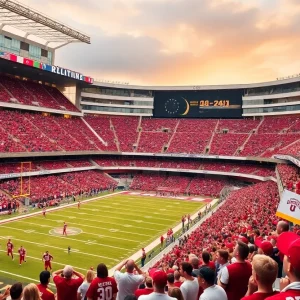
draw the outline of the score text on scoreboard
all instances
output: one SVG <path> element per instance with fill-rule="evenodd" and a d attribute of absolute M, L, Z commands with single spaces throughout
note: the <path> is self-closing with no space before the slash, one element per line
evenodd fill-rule
<path fill-rule="evenodd" d="M 191 118 L 242 118 L 242 91 L 233 89 L 234 90 L 218 90 L 196 91 L 156 91 L 154 98 L 154 117 L 168 117 Z"/>
<path fill-rule="evenodd" d="M 212 106 L 213 107 L 229 107 L 230 105 L 230 100 L 212 100 L 214 101 L 206 100 L 202 100 L 196 101 L 198 100 L 194 100 L 190 101 L 190 103 L 191 106 L 208 107 Z"/>

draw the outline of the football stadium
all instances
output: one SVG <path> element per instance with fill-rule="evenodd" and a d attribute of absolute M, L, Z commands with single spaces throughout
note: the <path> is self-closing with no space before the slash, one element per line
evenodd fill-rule
<path fill-rule="evenodd" d="M 190 300 L 207 299 L 233 300 L 246 299 L 300 299 L 300 76 L 295 76 L 259 83 L 180 86 L 148 86 L 98 81 L 86 74 L 56 65 L 55 52 L 71 43 L 92 43 L 89 35 L 12 0 L 0 1 L 0 265 L 0 299 L 54 299 L 60 300 L 91 299 L 178 299 Z M 32 296 L 38 290 L 37 298 Z"/>

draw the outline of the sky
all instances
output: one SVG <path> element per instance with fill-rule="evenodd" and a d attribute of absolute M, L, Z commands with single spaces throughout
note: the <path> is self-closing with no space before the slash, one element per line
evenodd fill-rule
<path fill-rule="evenodd" d="M 23 4 L 27 5 L 53 18 L 85 33 L 91 37 L 91 44 L 75 43 L 57 50 L 55 64 L 59 66 L 75 70 L 98 79 L 129 82 L 131 84 L 154 85 L 188 85 L 250 83 L 276 80 L 276 78 L 300 73 L 300 0 L 50 0 L 18 0 Z"/>

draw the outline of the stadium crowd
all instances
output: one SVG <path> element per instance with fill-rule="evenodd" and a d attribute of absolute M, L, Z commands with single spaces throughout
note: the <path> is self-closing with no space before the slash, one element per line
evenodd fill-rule
<path fill-rule="evenodd" d="M 109 276 L 107 266 L 101 262 L 94 273 L 92 267 L 85 275 L 75 270 L 70 265 L 52 273 L 52 278 L 56 288 L 56 295 L 48 288 L 51 278 L 50 271 L 42 271 L 40 275 L 40 284 L 29 284 L 23 288 L 22 283 L 16 283 L 9 288 L 0 296 L 1 300 L 6 299 L 9 294 L 13 300 L 21 299 L 26 300 L 100 300 L 107 300 L 111 299 L 124 300 L 132 299 L 149 300 L 165 299 L 170 300 L 264 300 L 297 300 L 300 296 L 300 231 L 299 226 L 290 227 L 289 223 L 276 217 L 275 212 L 279 200 L 276 183 L 270 181 L 257 184 L 231 192 L 227 198 L 214 213 L 189 235 L 182 238 L 181 242 L 152 267 L 144 271 L 132 260 L 127 260 L 120 264 L 114 271 L 113 277 Z M 45 260 L 45 267 L 50 265 Z M 279 280 L 277 287 L 273 284 Z"/>
<path fill-rule="evenodd" d="M 31 177 L 30 180 L 26 177 L 22 178 L 22 186 L 23 190 L 20 191 L 20 178 L 4 180 L 0 181 L 0 188 L 8 194 L 12 196 L 20 196 L 21 191 L 23 196 L 18 199 L 22 202 L 26 201 L 23 195 L 30 193 L 30 198 L 32 203 L 46 203 L 55 205 L 63 199 L 75 196 L 92 196 L 107 190 L 112 190 L 116 188 L 117 182 L 105 174 L 94 170 L 87 171 L 84 171 L 65 173 L 55 175 L 35 176 Z"/>

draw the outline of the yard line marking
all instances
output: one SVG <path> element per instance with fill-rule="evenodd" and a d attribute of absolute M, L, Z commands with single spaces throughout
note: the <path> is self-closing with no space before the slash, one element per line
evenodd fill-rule
<path fill-rule="evenodd" d="M 35 282 L 40 283 L 40 281 L 36 279 L 31 278 L 17 274 L 0 270 L 0 273 L 5 273 L 3 274 L 11 275 L 16 277 L 25 279 L 30 281 L 31 282 Z M 48 284 L 52 286 L 55 287 L 55 284 L 51 283 Z"/>
<path fill-rule="evenodd" d="M 83 210 L 98 211 L 105 211 L 107 210 L 101 208 L 109 208 L 109 206 L 105 206 L 101 205 L 102 206 L 94 205 L 89 204 L 88 206 L 97 207 L 99 208 L 97 209 L 96 209 L 84 207 Z M 138 212 L 140 213 L 141 211 L 141 209 L 132 209 L 132 207 L 131 205 L 131 209 L 129 205 L 129 209 L 125 209 L 122 207 L 123 208 L 118 207 L 117 209 L 118 213 L 121 209 L 121 211 Z M 173 211 L 170 211 L 170 213 L 166 212 L 167 213 L 161 213 L 161 215 L 172 216 L 174 216 L 178 213 L 173 213 Z M 145 212 L 148 208 L 152 208 L 152 209 L 157 211 L 157 206 L 153 205 L 154 206 L 150 206 L 144 207 L 143 205 L 143 209 L 145 209 Z M 74 207 L 70 208 L 73 209 L 77 209 Z M 110 213 L 111 211 L 111 206 L 109 211 Z M 179 207 L 177 210 L 181 210 Z M 163 210 L 166 211 L 166 209 Z"/>
<path fill-rule="evenodd" d="M 153 237 L 153 235 L 150 235 L 139 233 L 134 232 L 135 235 L 146 236 Z M 133 232 L 123 231 L 124 230 L 119 230 L 119 232 L 129 234 L 133 234 Z M 77 217 L 78 220 L 91 221 L 91 220 L 92 219 L 78 218 Z M 105 230 L 110 230 L 110 228 L 106 228 L 98 227 L 97 225 L 97 228 Z M 100 223 L 103 221 L 92 220 L 94 222 Z M 142 228 L 140 229 L 145 229 L 146 231 L 146 228 Z M 121 224 L 117 224 L 115 225 L 119 225 Z M 71 221 L 70 224 L 72 223 Z"/>
<path fill-rule="evenodd" d="M 192 207 L 202 201 L 193 201 L 182 199 L 177 199 L 163 198 L 159 199 L 147 198 L 147 201 L 146 206 L 150 204 L 155 205 L 159 204 L 166 205 L 166 204 L 171 205 L 176 201 L 178 202 L 185 203 L 185 205 Z M 118 197 L 118 205 L 130 205 L 131 203 L 135 204 L 139 204 L 143 203 L 144 204 L 145 199 L 144 199 L 140 197 L 136 197 L 135 199 L 131 199 L 130 201 L 124 201 L 128 199 L 123 199 L 122 196 L 120 197 Z M 209 199 L 209 197 L 207 197 L 200 200 L 204 201 L 205 199 Z M 92 203 L 92 205 L 97 205 L 97 203 Z"/>
<path fill-rule="evenodd" d="M 36 211 L 38 212 L 35 212 L 23 215 L 10 218 L 6 219 L 0 220 L 0 224 L 1 224 L 12 222 L 21 219 L 28 218 L 32 216 L 39 215 L 41 215 L 42 212 L 40 211 Z M 124 193 L 122 192 L 117 192 L 113 193 L 106 195 L 95 197 L 88 199 L 82 201 L 82 204 L 88 203 L 94 201 L 100 200 Z M 76 202 L 73 203 L 64 205 L 48 209 L 47 208 L 47 213 L 49 213 L 53 211 L 64 209 L 74 206 L 77 206 L 78 203 Z"/>
<path fill-rule="evenodd" d="M 137 220 L 130 219 L 126 218 L 122 218 L 111 216 L 107 217 L 109 216 L 105 215 L 97 214 L 97 216 L 104 216 L 106 218 L 111 219 L 115 219 L 119 220 L 126 221 L 136 222 Z M 145 221 L 141 221 L 141 222 L 154 225 L 158 225 L 166 227 L 167 225 L 168 224 L 164 224 Z M 96 215 L 92 214 L 81 212 L 71 212 L 73 213 L 81 215 L 95 216 Z M 115 224 L 117 223 L 113 223 L 101 221 L 101 222 L 111 224 Z M 98 222 L 100 221 L 92 220 L 94 222 Z M 145 228 L 145 227 L 140 227 L 141 229 L 145 229 Z M 154 229 L 148 228 L 146 228 L 146 229 L 152 230 Z M 57 216 L 58 216 L 58 214 L 54 214 Z M 172 221 L 174 221 L 173 218 Z M 60 216 L 62 216 L 61 214 Z M 91 220 L 90 218 L 89 220 Z"/>
<path fill-rule="evenodd" d="M 27 240 L 17 239 L 19 238 L 14 238 L 14 240 L 15 240 L 31 244 L 38 245 L 38 246 L 41 245 L 47 248 L 47 247 L 56 249 L 65 251 L 67 249 L 63 248 L 54 246 L 40 243 L 32 242 Z M 75 253 L 83 254 L 87 256 L 97 257 L 99 258 L 110 259 L 115 261 L 119 261 L 119 259 L 117 259 L 109 257 L 87 253 L 79 251 L 78 251 Z M 2 238 L 0 237 L 0 239 L 4 239 Z M 72 252 L 72 249 L 71 250 Z"/>
<path fill-rule="evenodd" d="M 133 242 L 138 242 L 135 240 L 128 239 L 116 237 L 104 235 L 101 235 L 101 237 L 104 237 L 114 239 L 123 240 Z M 72 222 L 68 222 L 68 224 L 72 224 L 82 226 L 93 228 L 95 229 L 97 227 L 93 226 L 82 224 Z M 92 233 L 83 231 L 81 232 L 84 233 L 97 236 L 99 237 L 99 234 Z M 23 220 L 19 222 L 21 222 L 29 224 L 36 225 L 36 223 L 29 222 L 24 220 Z M 53 226 L 49 225 L 43 225 L 43 227 L 53 228 Z M 55 220 L 47 219 L 52 222 L 56 222 Z M 97 228 L 99 228 L 98 226 Z"/>
<path fill-rule="evenodd" d="M 133 212 L 136 217 L 136 213 L 141 213 L 141 210 L 129 209 L 122 209 L 118 208 L 117 212 L 123 212 L 124 214 L 133 215 L 130 213 L 125 213 L 128 212 Z M 100 212 L 111 212 L 111 208 L 110 210 L 101 209 L 102 207 L 98 209 L 93 209 L 85 208 L 82 210 L 87 211 L 85 210 L 90 211 L 96 212 L 95 211 L 102 213 Z M 161 216 L 174 217 L 179 213 L 177 212 L 178 213 L 169 214 L 161 212 L 160 213 Z M 159 219 L 167 219 L 165 218 L 156 218 Z M 178 209 L 178 211 L 181 210 L 183 209 Z M 147 210 L 147 208 L 144 209 Z M 76 208 L 71 208 L 74 209 Z M 151 211 L 150 213 L 152 213 Z"/>
<path fill-rule="evenodd" d="M 34 260 L 38 260 L 40 261 L 43 266 L 45 264 L 43 263 L 41 258 L 34 257 L 32 256 L 26 255 L 26 259 L 27 257 Z M 63 266 L 67 265 L 66 264 L 60 263 L 56 261 L 51 261 L 52 266 L 54 264 L 55 266 L 55 264 Z M 73 269 L 79 269 L 85 271 L 89 270 L 87 269 L 81 268 L 73 265 L 71 266 L 75 268 Z M 1 252 L 5 252 L 6 254 L 6 250 L 0 250 Z"/>
<path fill-rule="evenodd" d="M 109 245 L 105 244 L 98 243 L 94 243 L 95 245 L 99 245 L 107 247 L 116 249 L 125 250 L 127 251 L 128 249 L 126 248 L 114 246 Z M 72 238 L 70 238 L 67 236 L 62 236 L 56 235 L 55 238 L 62 238 L 68 240 L 70 240 L 78 242 L 85 243 L 85 241 Z M 24 230 L 22 229 L 12 227 L 1 225 L 0 228 L 3 227 L 10 229 L 12 229 L 22 231 L 24 232 Z M 53 237 L 52 235 L 38 232 L 35 232 L 35 234 L 44 235 L 49 237 Z"/>

